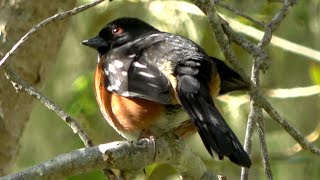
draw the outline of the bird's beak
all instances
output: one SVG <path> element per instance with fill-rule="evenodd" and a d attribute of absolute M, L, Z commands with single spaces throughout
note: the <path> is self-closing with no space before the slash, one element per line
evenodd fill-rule
<path fill-rule="evenodd" d="M 80 44 L 82 44 L 86 46 L 88 46 L 92 48 L 97 49 L 100 47 L 108 47 L 109 45 L 110 44 L 99 36 L 97 36 L 90 39 L 86 40 L 85 40 Z"/>

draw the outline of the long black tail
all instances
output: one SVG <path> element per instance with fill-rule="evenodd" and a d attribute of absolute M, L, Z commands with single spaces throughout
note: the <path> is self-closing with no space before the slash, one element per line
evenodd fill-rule
<path fill-rule="evenodd" d="M 208 86 L 204 83 L 199 81 L 196 77 L 189 75 L 181 75 L 177 77 L 178 83 L 177 90 L 180 101 L 185 110 L 187 111 L 197 129 L 198 132 L 205 146 L 209 153 L 213 156 L 213 151 L 219 156 L 219 160 L 223 158 L 223 156 L 227 156 L 231 161 L 241 166 L 247 167 L 251 167 L 251 161 L 248 155 L 244 150 L 241 144 L 238 139 L 234 133 L 227 124 L 222 116 L 216 108 L 212 99 L 209 93 Z"/>

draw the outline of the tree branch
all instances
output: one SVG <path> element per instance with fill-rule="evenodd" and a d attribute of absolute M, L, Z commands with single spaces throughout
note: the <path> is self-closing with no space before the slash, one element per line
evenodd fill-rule
<path fill-rule="evenodd" d="M 258 104 L 268 113 L 270 117 L 274 120 L 291 136 L 299 143 L 304 150 L 307 150 L 317 155 L 320 155 L 320 149 L 314 145 L 315 144 L 309 142 L 301 133 L 299 130 L 298 130 L 293 126 L 289 122 L 286 118 L 281 116 L 263 96 L 259 93 L 255 98 L 256 98 Z"/>
<path fill-rule="evenodd" d="M 245 14 L 239 10 L 236 9 L 227 4 L 226 4 L 220 0 L 214 0 L 215 4 L 217 4 L 217 5 L 222 7 L 230 11 L 239 16 L 241 16 L 246 19 L 257 25 L 259 25 L 261 27 L 265 27 L 265 23 L 262 21 L 260 21 L 256 20 L 248 15 Z"/>
<path fill-rule="evenodd" d="M 77 14 L 89 8 L 93 7 L 102 2 L 106 0 L 96 0 L 94 1 L 93 1 L 84 5 L 79 6 L 71 10 L 56 14 L 44 20 L 31 29 L 30 29 L 28 33 L 27 33 L 12 47 L 10 51 L 8 51 L 4 57 L 0 60 L 0 67 L 4 64 L 11 55 L 25 42 L 36 32 L 42 28 L 53 22 L 64 19 L 64 18 L 72 16 Z"/>
<path fill-rule="evenodd" d="M 93 147 L 85 148 L 76 150 L 69 153 L 60 155 L 50 160 L 34 166 L 15 174 L 3 177 L 4 180 L 27 179 L 61 179 L 65 177 L 103 168 L 109 169 L 114 168 L 126 171 L 138 171 L 146 166 L 156 162 L 159 163 L 168 163 L 176 167 L 183 177 L 187 179 L 218 179 L 218 177 L 207 170 L 205 165 L 198 156 L 195 155 L 185 144 L 183 140 L 177 138 L 171 134 L 167 134 L 157 139 L 143 139 L 131 142 L 123 141 L 114 142 Z"/>
<path fill-rule="evenodd" d="M 229 37 L 227 38 L 232 41 L 241 47 L 255 58 L 259 58 L 265 61 L 267 61 L 269 57 L 268 56 L 266 52 L 257 45 L 253 43 L 246 38 L 242 35 L 238 33 L 237 33 L 229 26 L 229 22 L 223 19 L 226 17 L 222 16 L 222 17 L 220 16 L 221 25 L 223 29 L 225 34 Z"/>
<path fill-rule="evenodd" d="M 73 132 L 78 134 L 78 135 L 85 145 L 86 147 L 90 147 L 94 145 L 93 144 L 86 133 L 84 132 L 78 124 L 75 119 L 74 119 L 48 98 L 34 88 L 25 81 L 20 78 L 13 69 L 10 65 L 6 64 L 5 66 L 5 70 L 6 76 L 12 83 L 14 87 L 17 91 L 22 90 L 26 92 L 30 95 L 36 98 L 49 109 L 52 110 L 68 124 L 73 131 Z"/>

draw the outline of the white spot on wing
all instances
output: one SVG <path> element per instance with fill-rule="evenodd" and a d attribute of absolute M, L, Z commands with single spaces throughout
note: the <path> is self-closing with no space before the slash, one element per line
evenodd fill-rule
<path fill-rule="evenodd" d="M 158 34 L 153 34 L 148 37 L 156 37 L 160 35 Z"/>
<path fill-rule="evenodd" d="M 160 87 L 154 84 L 149 83 L 147 84 L 153 87 L 157 88 Z"/>
<path fill-rule="evenodd" d="M 114 85 L 112 86 L 113 90 L 119 91 L 117 90 L 119 90 L 119 86 Z"/>
<path fill-rule="evenodd" d="M 116 86 L 120 86 L 121 85 L 121 81 L 120 80 L 116 80 L 116 82 L 115 80 Z"/>
<path fill-rule="evenodd" d="M 101 59 L 100 56 L 101 55 L 98 55 L 97 62 L 98 63 L 99 63 Z"/>
<path fill-rule="evenodd" d="M 126 71 L 122 71 L 121 73 L 123 76 L 127 76 L 127 72 Z"/>
<path fill-rule="evenodd" d="M 123 62 L 119 61 L 120 60 L 115 60 L 114 63 L 115 67 L 118 68 L 122 68 L 123 66 Z"/>
<path fill-rule="evenodd" d="M 104 70 L 105 75 L 109 75 L 109 71 L 105 69 Z"/>
<path fill-rule="evenodd" d="M 107 87 L 108 92 L 109 91 L 113 91 L 114 90 L 118 91 L 120 86 L 116 85 L 111 85 Z M 121 81 L 120 84 L 121 86 Z"/>
<path fill-rule="evenodd" d="M 145 77 L 154 78 L 155 76 L 151 74 L 144 72 L 139 72 L 138 74 L 145 76 Z"/>
<path fill-rule="evenodd" d="M 128 91 L 126 91 L 121 94 L 121 95 L 127 97 L 130 95 Z"/>
<path fill-rule="evenodd" d="M 116 73 L 116 70 L 114 65 L 110 64 L 108 66 L 108 71 L 112 73 Z"/>
<path fill-rule="evenodd" d="M 107 89 L 108 91 L 112 91 L 113 89 L 113 87 L 112 86 L 108 86 Z"/>
<path fill-rule="evenodd" d="M 134 62 L 133 64 L 135 67 L 142 68 L 147 68 L 147 66 L 142 64 L 138 62 Z"/>
<path fill-rule="evenodd" d="M 136 54 L 131 54 L 133 55 L 129 55 L 129 58 L 132 58 L 136 56 Z"/>

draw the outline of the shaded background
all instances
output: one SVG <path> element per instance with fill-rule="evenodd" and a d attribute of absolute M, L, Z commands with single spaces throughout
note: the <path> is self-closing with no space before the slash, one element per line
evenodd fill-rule
<path fill-rule="evenodd" d="M 106 2 L 81 14 L 71 18 L 67 33 L 57 58 L 57 62 L 51 70 L 51 77 L 47 79 L 46 86 L 43 92 L 79 121 L 81 125 L 93 140 L 95 144 L 104 143 L 122 139 L 115 131 L 111 129 L 98 110 L 93 91 L 93 72 L 96 65 L 96 52 L 79 44 L 82 40 L 95 36 L 100 29 L 108 22 L 118 17 L 128 16 L 140 18 L 161 30 L 179 34 L 188 37 L 200 45 L 211 55 L 223 59 L 222 53 L 216 44 L 207 19 L 200 10 L 186 1 L 156 1 L 118 0 L 111 3 Z M 21 141 L 21 148 L 13 171 L 17 171 L 71 150 L 83 147 L 82 142 L 61 119 L 38 102 L 34 109 Z M 271 165 L 275 179 L 318 179 L 320 175 L 320 158 L 308 152 L 301 152 L 294 154 L 288 154 L 288 150 L 295 144 L 294 140 L 271 119 L 266 114 L 267 141 L 270 153 Z M 280 88 L 289 88 L 309 86 L 320 83 L 320 69 L 317 64 L 306 58 L 292 53 L 288 53 L 279 48 L 270 46 L 267 50 L 270 56 L 271 62 L 269 69 L 262 79 L 262 87 L 267 89 Z M 285 39 L 316 49 L 320 49 L 319 29 L 320 25 L 320 11 L 319 0 L 310 0 L 308 1 L 299 1 L 298 5 L 294 6 L 278 30 L 275 34 Z M 288 99 L 269 99 L 277 110 L 305 135 L 314 131 L 319 124 L 319 94 L 314 96 Z M 194 135 L 188 141 L 190 145 L 205 161 L 213 172 L 224 175 L 231 179 L 240 179 L 240 168 L 227 160 L 218 162 L 213 160 L 204 149 L 198 136 Z M 268 21 L 280 8 L 281 4 L 250 0 L 244 1 L 235 1 L 224 1 L 257 19 Z M 239 108 L 227 103 L 219 103 L 228 122 L 242 142 L 244 137 L 247 117 L 249 111 L 248 103 Z M 257 136 L 255 134 L 252 155 L 253 165 L 250 172 L 250 179 L 264 179 L 264 171 L 262 167 Z M 166 165 L 159 165 L 149 168 L 148 179 L 174 179 L 178 177 L 173 169 Z M 233 46 L 244 68 L 250 73 L 252 59 L 242 50 L 238 46 Z M 99 171 L 68 178 L 69 179 L 105 179 Z M 235 16 L 221 8 L 217 8 L 220 12 L 241 22 L 252 25 L 244 19 Z M 232 94 L 236 96 L 245 94 L 240 92 Z M 148 178 L 142 175 L 138 178 Z M 80 5 L 86 1 L 79 1 Z M 319 146 L 320 142 L 314 142 Z"/>

